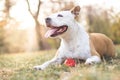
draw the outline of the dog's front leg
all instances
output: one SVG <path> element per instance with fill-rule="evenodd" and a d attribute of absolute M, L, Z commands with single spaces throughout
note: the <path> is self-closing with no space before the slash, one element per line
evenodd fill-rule
<path fill-rule="evenodd" d="M 66 59 L 56 57 L 52 59 L 42 64 L 43 65 L 34 66 L 34 69 L 39 70 L 43 70 L 49 65 L 56 64 L 60 64 Z"/>
<path fill-rule="evenodd" d="M 88 65 L 96 63 L 100 63 L 101 62 L 101 58 L 99 54 L 95 49 L 95 48 L 92 43 L 93 42 L 90 42 L 91 52 L 92 56 L 86 59 L 86 60 L 85 64 Z"/>

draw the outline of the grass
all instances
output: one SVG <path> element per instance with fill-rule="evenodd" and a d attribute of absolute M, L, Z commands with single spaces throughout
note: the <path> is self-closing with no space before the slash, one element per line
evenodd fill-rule
<path fill-rule="evenodd" d="M 31 53 L 26 53 L 8 54 L 1 54 L 0 57 L 0 80 L 120 80 L 120 46 L 116 46 L 116 49 L 118 53 L 118 56 L 110 62 L 104 62 L 100 64 L 90 66 L 86 66 L 83 64 L 79 64 L 75 67 L 68 67 L 64 65 L 58 65 L 50 66 L 46 69 L 43 71 L 37 71 L 33 69 L 33 66 L 36 65 L 41 64 L 46 61 L 52 58 L 55 54 L 56 50 L 47 51 L 43 51 Z"/>

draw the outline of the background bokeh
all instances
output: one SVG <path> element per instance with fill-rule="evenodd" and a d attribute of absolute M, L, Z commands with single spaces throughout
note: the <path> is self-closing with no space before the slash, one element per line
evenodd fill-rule
<path fill-rule="evenodd" d="M 44 38 L 44 35 L 46 31 L 44 20 L 45 17 L 56 12 L 63 10 L 69 10 L 74 7 L 74 6 L 79 5 L 81 6 L 81 10 L 80 14 L 79 19 L 78 21 L 83 25 L 84 25 L 86 30 L 91 33 L 92 32 L 102 33 L 105 34 L 111 38 L 116 45 L 119 45 L 120 43 L 120 0 L 95 0 L 50 0 L 0 0 L 0 54 L 5 53 L 9 53 L 26 52 L 43 50 L 54 49 L 58 48 L 60 40 L 58 39 L 48 39 Z"/>

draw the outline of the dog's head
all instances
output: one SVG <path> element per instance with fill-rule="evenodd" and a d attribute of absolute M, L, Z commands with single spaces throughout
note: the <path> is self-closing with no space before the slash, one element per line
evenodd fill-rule
<path fill-rule="evenodd" d="M 46 25 L 49 29 L 48 30 L 45 35 L 47 37 L 53 37 L 65 35 L 71 28 L 72 30 L 72 26 L 73 27 L 76 20 L 75 21 L 76 16 L 78 16 L 80 11 L 80 7 L 78 6 L 75 7 L 71 10 L 67 11 L 63 11 L 53 14 L 49 16 L 45 19 Z"/>

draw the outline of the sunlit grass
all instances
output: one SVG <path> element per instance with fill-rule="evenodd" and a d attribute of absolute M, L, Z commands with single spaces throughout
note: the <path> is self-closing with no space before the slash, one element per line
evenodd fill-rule
<path fill-rule="evenodd" d="M 45 51 L 29 53 L 30 52 L 26 53 L 10 54 L 1 54 L 0 57 L 0 80 L 119 80 L 120 78 L 120 46 L 117 46 L 116 49 L 118 53 L 118 57 L 113 60 L 114 61 L 109 62 L 105 62 L 101 64 L 89 66 L 85 66 L 84 64 L 79 64 L 75 67 L 71 68 L 64 65 L 60 65 L 50 66 L 46 69 L 43 71 L 37 71 L 33 69 L 33 66 L 36 65 L 42 64 L 44 62 L 52 58 L 53 57 L 56 50 Z"/>

